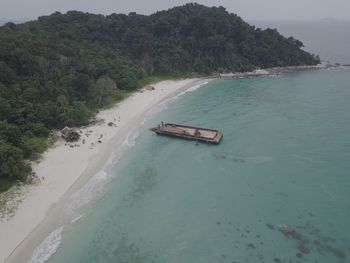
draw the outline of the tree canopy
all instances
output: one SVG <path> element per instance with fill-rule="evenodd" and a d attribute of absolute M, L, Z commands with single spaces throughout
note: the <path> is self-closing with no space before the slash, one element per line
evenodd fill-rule
<path fill-rule="evenodd" d="M 154 75 L 210 74 L 214 72 L 242 71 L 275 66 L 308 65 L 319 63 L 319 59 L 301 49 L 303 44 L 298 40 L 280 35 L 276 29 L 263 30 L 249 25 L 238 16 L 228 12 L 222 7 L 208 7 L 197 4 L 186 5 L 155 13 L 149 16 L 134 14 L 113 14 L 106 16 L 73 11 L 62 14 L 58 12 L 21 24 L 8 23 L 0 28 L 0 179 L 16 180 L 25 178 L 29 170 L 24 161 L 46 148 L 43 139 L 47 137 L 49 129 L 60 128 L 66 125 L 79 125 L 87 122 L 99 107 L 103 106 L 121 90 L 136 90 L 145 78 Z"/>

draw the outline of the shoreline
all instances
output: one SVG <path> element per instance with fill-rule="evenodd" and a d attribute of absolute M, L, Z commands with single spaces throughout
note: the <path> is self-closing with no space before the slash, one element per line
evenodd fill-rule
<path fill-rule="evenodd" d="M 72 224 L 80 218 L 68 218 L 64 210 L 66 205 L 70 200 L 73 194 L 83 187 L 91 179 L 107 166 L 112 154 L 119 154 L 117 160 L 122 155 L 126 141 L 131 133 L 139 127 L 148 115 L 154 115 L 149 113 L 156 106 L 196 86 L 205 84 L 208 79 L 194 78 L 195 79 L 173 80 L 163 81 L 153 85 L 155 89 L 151 90 L 143 89 L 135 92 L 130 96 L 109 109 L 100 112 L 95 116 L 105 122 L 77 129 L 81 134 L 80 141 L 73 143 L 67 143 L 60 139 L 54 146 L 44 153 L 40 162 L 33 165 L 33 169 L 39 180 L 39 184 L 27 186 L 24 200 L 18 207 L 14 215 L 7 220 L 0 221 L 0 244 L 1 248 L 0 257 L 0 262 L 29 262 L 35 249 L 50 234 L 67 220 Z M 113 126 L 107 125 L 113 121 Z"/>
<path fill-rule="evenodd" d="M 34 251 L 49 234 L 67 221 L 64 209 L 71 196 L 85 185 L 100 171 L 104 169 L 114 151 L 121 156 L 123 151 L 123 143 L 130 133 L 139 127 L 150 110 L 156 106 L 178 95 L 183 93 L 197 85 L 202 85 L 207 79 L 228 79 L 277 75 L 288 72 L 295 71 L 332 68 L 338 66 L 327 61 L 315 66 L 280 67 L 276 68 L 257 70 L 250 72 L 221 74 L 217 77 L 162 81 L 154 85 L 155 90 L 149 90 L 145 87 L 141 90 L 135 92 L 129 97 L 109 109 L 101 111 L 95 116 L 99 119 L 103 119 L 104 123 L 99 123 L 89 126 L 81 127 L 77 130 L 82 132 L 80 141 L 75 143 L 65 143 L 61 138 L 54 147 L 45 152 L 40 162 L 33 165 L 33 169 L 39 178 L 40 184 L 35 186 L 27 186 L 24 201 L 17 209 L 15 215 L 8 220 L 0 221 L 0 244 L 2 248 L 0 252 L 0 262 L 28 262 Z M 68 224 L 72 224 L 80 218 L 69 218 Z M 82 145 L 82 138 L 86 140 Z M 107 124 L 114 123 L 112 127 Z"/>
<path fill-rule="evenodd" d="M 219 80 L 220 79 L 231 79 L 240 78 L 255 77 L 259 77 L 275 75 L 279 75 L 284 73 L 301 71 L 326 69 L 335 68 L 341 66 L 341 65 L 327 61 L 323 61 L 319 64 L 315 65 L 295 66 L 277 67 L 262 69 L 258 69 L 253 71 L 243 72 L 222 73 L 218 75 Z"/>

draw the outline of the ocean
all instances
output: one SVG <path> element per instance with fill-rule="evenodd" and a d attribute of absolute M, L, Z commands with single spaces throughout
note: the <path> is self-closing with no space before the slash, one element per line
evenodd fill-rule
<path fill-rule="evenodd" d="M 316 263 L 349 262 L 350 252 L 350 229 L 348 225 L 350 214 L 350 68 L 342 68 L 289 73 L 278 76 L 212 81 L 198 89 L 193 89 L 184 96 L 178 96 L 155 109 L 156 114 L 131 134 L 126 143 L 130 147 L 117 163 L 96 176 L 77 194 L 77 198 L 84 206 L 70 206 L 69 216 L 70 222 L 54 231 L 35 252 L 32 262 L 60 263 L 65 262 L 143 263 L 222 262 L 232 263 L 251 262 L 311 262 Z M 220 145 L 210 145 L 155 135 L 148 130 L 162 121 L 213 128 L 224 132 L 224 138 Z M 91 191 L 101 184 L 105 186 L 91 199 Z"/>

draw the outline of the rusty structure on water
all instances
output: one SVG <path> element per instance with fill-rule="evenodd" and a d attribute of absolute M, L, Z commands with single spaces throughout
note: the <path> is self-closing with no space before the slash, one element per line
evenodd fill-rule
<path fill-rule="evenodd" d="M 182 125 L 169 123 L 164 124 L 163 124 L 156 126 L 158 127 L 151 128 L 151 131 L 155 132 L 156 134 L 169 136 L 198 141 L 208 143 L 215 144 L 219 144 L 224 134 L 220 131 L 211 129 L 196 127 Z"/>

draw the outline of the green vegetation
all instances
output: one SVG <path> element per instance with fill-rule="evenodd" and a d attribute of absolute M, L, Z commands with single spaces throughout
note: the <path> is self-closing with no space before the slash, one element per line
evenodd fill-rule
<path fill-rule="evenodd" d="M 169 80 L 175 80 L 180 78 L 184 78 L 185 76 L 182 75 L 182 76 L 167 74 L 163 74 L 165 75 L 154 75 L 148 76 L 143 79 L 140 81 L 139 82 L 140 86 L 144 86 L 157 83 L 162 81 Z"/>
<path fill-rule="evenodd" d="M 114 92 L 107 98 L 106 99 L 104 104 L 102 105 L 101 105 L 103 109 L 111 108 L 112 107 L 118 102 L 123 100 L 131 95 L 133 93 L 130 91 L 125 91 L 121 90 L 120 92 Z"/>
<path fill-rule="evenodd" d="M 24 180 L 30 169 L 25 160 L 35 158 L 48 147 L 46 140 L 49 130 L 67 126 L 80 125 L 86 123 L 97 110 L 123 98 L 131 91 L 147 83 L 167 77 L 186 76 L 196 74 L 208 74 L 227 71 L 244 71 L 262 67 L 314 64 L 319 62 L 318 58 L 302 50 L 303 43 L 293 38 L 285 38 L 274 29 L 262 30 L 246 23 L 237 15 L 228 13 L 223 7 L 210 8 L 196 4 L 189 4 L 146 16 L 133 13 L 104 16 L 72 11 L 62 14 L 57 12 L 49 16 L 39 17 L 37 21 L 33 21 L 18 25 L 8 23 L 0 28 L 0 186 L 0 190 L 6 188 L 5 183 Z"/>
<path fill-rule="evenodd" d="M 13 180 L 8 179 L 4 177 L 5 178 L 0 177 L 0 193 L 6 191 L 11 188 L 13 182 L 11 181 Z"/>

